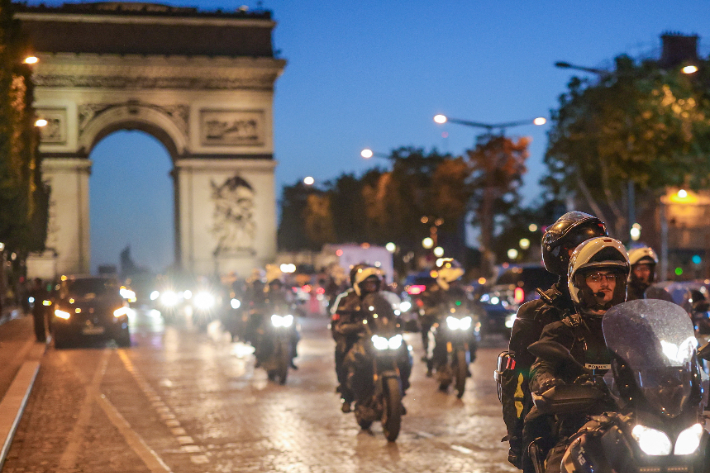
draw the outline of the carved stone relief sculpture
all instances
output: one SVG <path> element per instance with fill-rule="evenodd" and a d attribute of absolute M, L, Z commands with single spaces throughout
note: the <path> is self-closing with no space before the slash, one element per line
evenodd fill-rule
<path fill-rule="evenodd" d="M 264 113 L 260 111 L 214 110 L 201 110 L 200 119 L 201 141 L 203 145 L 230 146 L 238 145 L 251 146 L 264 145 Z"/>
<path fill-rule="evenodd" d="M 38 109 L 36 113 L 37 117 L 45 119 L 48 124 L 40 129 L 41 142 L 51 144 L 62 144 L 66 143 L 67 136 L 67 132 L 66 128 L 67 124 L 67 115 L 65 109 Z"/>
<path fill-rule="evenodd" d="M 254 191 L 250 184 L 238 175 L 225 180 L 222 184 L 218 185 L 211 181 L 212 193 L 212 199 L 214 203 L 213 224 L 211 231 L 217 241 L 213 254 L 222 256 L 237 255 L 245 253 L 256 254 L 253 248 L 256 226 L 254 218 Z"/>

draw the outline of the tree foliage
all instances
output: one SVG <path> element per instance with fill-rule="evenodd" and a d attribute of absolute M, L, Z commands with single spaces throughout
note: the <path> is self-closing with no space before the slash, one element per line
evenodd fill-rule
<path fill-rule="evenodd" d="M 0 209 L 0 239 L 10 251 L 18 251 L 22 257 L 30 251 L 43 250 L 46 237 L 49 191 L 42 181 L 38 150 L 39 136 L 34 124 L 33 93 L 29 67 L 22 64 L 27 50 L 27 40 L 21 36 L 18 22 L 12 17 L 12 3 L 8 0 L 0 0 Z"/>
<path fill-rule="evenodd" d="M 548 173 L 542 182 L 551 193 L 560 196 L 574 195 L 580 197 L 591 209 L 608 222 L 614 221 L 618 235 L 628 224 L 624 207 L 628 181 L 632 182 L 636 190 L 653 194 L 661 191 L 668 186 L 688 186 L 695 189 L 710 186 L 710 112 L 708 63 L 700 64 L 700 71 L 694 76 L 681 74 L 678 69 L 663 70 L 653 61 L 638 63 L 626 56 L 618 56 L 614 71 L 602 76 L 597 83 L 573 77 L 568 86 L 568 91 L 560 97 L 560 106 L 552 115 L 553 124 L 545 157 Z"/>

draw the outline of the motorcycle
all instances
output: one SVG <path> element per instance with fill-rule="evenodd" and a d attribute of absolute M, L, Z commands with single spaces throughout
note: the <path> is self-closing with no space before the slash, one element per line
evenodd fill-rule
<path fill-rule="evenodd" d="M 260 339 L 257 347 L 258 356 L 261 360 L 261 367 L 266 370 L 269 380 L 278 382 L 283 386 L 286 382 L 289 368 L 292 362 L 297 336 L 294 338 L 294 331 L 298 329 L 294 327 L 295 321 L 290 304 L 283 302 L 270 304 L 272 314 L 261 330 Z"/>
<path fill-rule="evenodd" d="M 440 390 L 446 392 L 449 386 L 453 383 L 457 392 L 457 398 L 464 396 L 466 379 L 470 376 L 468 367 L 471 362 L 471 341 L 480 341 L 480 323 L 477 318 L 463 302 L 457 300 L 453 300 L 447 303 L 440 321 L 434 328 L 434 338 L 436 342 L 434 358 L 439 364 L 435 366 Z"/>
<path fill-rule="evenodd" d="M 392 443 L 397 439 L 401 426 L 401 417 L 403 413 L 402 398 L 403 394 L 399 366 L 402 357 L 407 357 L 407 362 L 410 363 L 408 350 L 391 303 L 380 294 L 374 293 L 365 297 L 362 304 L 368 315 L 363 321 L 365 329 L 358 344 L 354 347 L 356 351 L 357 365 L 351 378 L 355 395 L 355 418 L 361 429 L 369 429 L 374 421 L 380 421 L 386 438 Z"/>
<path fill-rule="evenodd" d="M 685 310 L 672 302 L 646 299 L 627 302 L 611 308 L 605 315 L 602 324 L 605 341 L 612 354 L 611 369 L 604 375 L 602 383 L 588 381 L 595 378 L 593 370 L 576 362 L 564 346 L 541 342 L 534 343 L 529 349 L 535 356 L 560 358 L 577 367 L 586 383 L 556 386 L 533 398 L 537 410 L 553 414 L 582 412 L 601 402 L 610 401 L 616 408 L 593 417 L 572 437 L 561 462 L 561 471 L 569 473 L 616 472 L 710 472 L 708 434 L 704 428 L 705 419 L 701 369 L 697 358 L 710 359 L 710 347 L 706 346 L 698 352 L 692 323 Z M 543 465 L 533 442 L 529 450 L 537 471 L 543 471 Z"/>

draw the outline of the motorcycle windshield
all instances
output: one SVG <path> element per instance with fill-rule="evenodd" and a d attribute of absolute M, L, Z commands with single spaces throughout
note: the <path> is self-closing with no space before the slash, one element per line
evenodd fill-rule
<path fill-rule="evenodd" d="M 367 318 L 370 330 L 372 333 L 388 338 L 398 333 L 396 317 L 391 302 L 379 293 L 368 294 L 363 300 L 362 305 L 367 314 Z"/>
<path fill-rule="evenodd" d="M 635 375 L 637 384 L 648 404 L 661 413 L 673 417 L 679 415 L 691 393 L 692 367 L 697 344 L 692 323 L 687 313 L 680 306 L 664 300 L 642 299 L 619 304 L 608 310 L 602 321 L 603 334 L 608 348 L 625 362 Z"/>

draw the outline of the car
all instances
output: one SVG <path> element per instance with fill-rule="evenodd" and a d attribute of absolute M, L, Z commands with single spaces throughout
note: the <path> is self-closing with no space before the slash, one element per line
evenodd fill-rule
<path fill-rule="evenodd" d="M 481 295 L 480 300 L 486 312 L 486 319 L 482 326 L 484 334 L 493 333 L 509 333 L 513 325 L 517 309 L 525 302 L 540 298 L 537 289 L 546 290 L 557 282 L 557 276 L 548 272 L 541 264 L 522 264 L 520 265 L 511 265 L 499 268 L 500 272 L 493 285 Z"/>
<path fill-rule="evenodd" d="M 131 310 L 120 293 L 121 286 L 116 278 L 103 276 L 63 276 L 53 298 L 51 324 L 55 348 L 63 348 L 76 341 L 101 339 L 114 339 L 119 346 L 126 347 L 131 345 L 128 317 Z"/>

